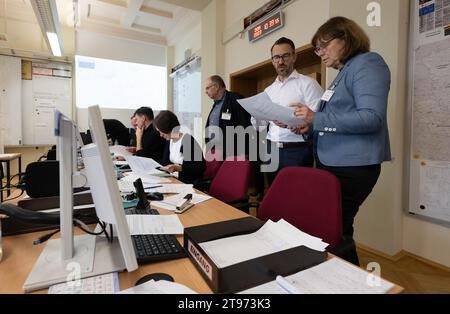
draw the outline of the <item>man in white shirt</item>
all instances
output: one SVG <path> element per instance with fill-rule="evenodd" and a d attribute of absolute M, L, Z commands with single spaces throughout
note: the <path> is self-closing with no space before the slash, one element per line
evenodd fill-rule
<path fill-rule="evenodd" d="M 298 73 L 294 68 L 297 56 L 295 52 L 295 46 L 291 39 L 283 37 L 276 41 L 271 50 L 272 60 L 273 65 L 278 75 L 274 83 L 265 89 L 265 91 L 274 103 L 287 107 L 299 104 L 306 104 L 309 108 L 315 112 L 318 110 L 319 103 L 323 94 L 323 90 L 316 80 Z M 294 166 L 302 166 L 313 167 L 313 152 L 311 142 L 305 141 L 298 128 L 289 128 L 285 125 L 277 121 L 257 121 L 252 117 L 252 124 L 261 131 L 268 127 L 267 144 L 270 153 L 270 149 L 274 147 L 279 148 L 279 166 L 277 171 L 268 174 L 269 183 L 272 183 L 278 171 L 285 167 Z"/>

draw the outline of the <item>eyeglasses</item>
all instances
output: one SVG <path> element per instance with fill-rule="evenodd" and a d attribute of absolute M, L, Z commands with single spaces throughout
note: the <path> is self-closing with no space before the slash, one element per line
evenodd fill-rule
<path fill-rule="evenodd" d="M 285 63 L 292 55 L 292 53 L 285 53 L 287 54 L 280 55 L 276 55 L 272 56 L 272 58 L 273 62 L 277 63 L 281 61 L 282 58 Z"/>
<path fill-rule="evenodd" d="M 316 55 L 320 56 L 320 52 L 328 47 L 329 45 L 335 38 L 333 38 L 325 42 L 323 42 L 319 45 L 315 47 L 314 51 L 316 54 Z"/>

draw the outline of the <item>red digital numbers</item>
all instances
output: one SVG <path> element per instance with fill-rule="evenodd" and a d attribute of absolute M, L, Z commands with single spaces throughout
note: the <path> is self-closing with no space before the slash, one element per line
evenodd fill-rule
<path fill-rule="evenodd" d="M 257 26 L 254 30 L 254 38 L 256 38 L 262 35 L 262 28 L 261 26 Z"/>
<path fill-rule="evenodd" d="M 264 37 L 267 34 L 273 31 L 273 29 L 277 29 L 283 26 L 282 20 L 280 15 L 281 15 L 279 12 L 278 14 L 258 25 L 249 31 L 250 40 L 252 41 L 258 38 Z"/>

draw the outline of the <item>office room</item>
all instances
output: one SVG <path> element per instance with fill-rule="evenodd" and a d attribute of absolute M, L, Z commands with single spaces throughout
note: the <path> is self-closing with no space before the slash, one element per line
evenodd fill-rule
<path fill-rule="evenodd" d="M 252 294 L 253 303 L 219 304 L 230 308 L 271 309 L 271 294 L 450 294 L 450 188 L 449 132 L 450 2 L 440 0 L 0 0 L 0 159 L 1 163 L 0 252 L 0 294 L 173 294 L 177 309 L 213 310 L 214 304 L 197 302 L 180 294 Z"/>

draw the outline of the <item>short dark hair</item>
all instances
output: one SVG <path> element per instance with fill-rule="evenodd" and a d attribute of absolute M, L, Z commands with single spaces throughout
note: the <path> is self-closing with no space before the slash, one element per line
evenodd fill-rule
<path fill-rule="evenodd" d="M 285 37 L 281 37 L 275 42 L 271 49 L 271 55 L 273 52 L 273 48 L 278 45 L 288 44 L 292 49 L 295 54 L 295 46 L 294 42 L 290 39 Z"/>
<path fill-rule="evenodd" d="M 153 123 L 156 128 L 163 133 L 168 134 L 172 133 L 173 129 L 180 126 L 180 125 L 179 121 L 177 117 L 173 112 L 166 110 L 160 112 L 156 118 L 154 119 Z"/>
<path fill-rule="evenodd" d="M 138 109 L 137 109 L 134 114 L 133 116 L 146 116 L 149 120 L 153 120 L 154 119 L 154 115 L 153 110 L 149 107 L 142 107 Z"/>
<path fill-rule="evenodd" d="M 218 85 L 221 88 L 225 89 L 226 87 L 224 80 L 218 75 L 214 75 L 209 78 L 213 83 Z"/>
<path fill-rule="evenodd" d="M 315 47 L 318 42 L 327 42 L 337 38 L 342 39 L 345 43 L 344 50 L 340 62 L 344 64 L 353 57 L 359 54 L 369 52 L 370 50 L 370 39 L 361 27 L 354 21 L 344 17 L 337 16 L 330 19 L 319 28 L 311 40 L 311 44 Z"/>

